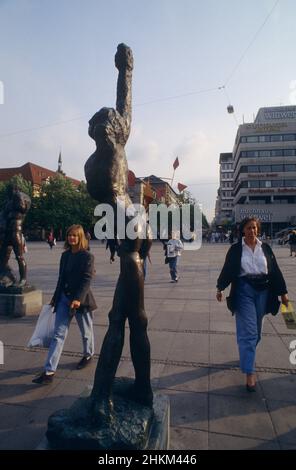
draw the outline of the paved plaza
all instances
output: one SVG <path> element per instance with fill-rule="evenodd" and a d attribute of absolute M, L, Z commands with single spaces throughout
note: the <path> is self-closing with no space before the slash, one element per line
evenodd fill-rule
<path fill-rule="evenodd" d="M 258 389 L 256 393 L 248 393 L 244 386 L 244 377 L 239 370 L 234 320 L 223 301 L 220 305 L 215 298 L 217 277 L 222 266 L 228 246 L 223 244 L 205 244 L 199 251 L 185 251 L 181 259 L 179 283 L 175 284 L 169 282 L 168 266 L 164 264 L 162 244 L 155 242 L 152 249 L 152 265 L 148 265 L 148 272 L 145 288 L 145 303 L 148 316 L 152 358 L 151 365 L 153 390 L 170 396 L 171 409 L 170 449 L 178 450 L 233 449 L 296 449 L 296 366 L 290 363 L 290 342 L 296 338 L 296 330 L 288 330 L 280 314 L 266 317 L 263 337 L 257 353 L 257 367 Z M 38 386 L 31 382 L 34 375 L 42 369 L 47 350 L 25 348 L 37 320 L 36 314 L 10 320 L 0 317 L 0 339 L 4 344 L 4 365 L 0 365 L 0 449 L 35 449 L 44 437 L 48 416 L 58 409 L 69 407 L 93 379 L 96 360 L 87 368 L 80 371 L 74 368 L 81 357 L 81 342 L 79 330 L 75 320 L 71 326 L 59 367 L 52 385 Z M 96 277 L 92 287 L 99 307 L 93 316 L 97 358 L 108 323 L 107 315 L 111 305 L 119 268 L 119 258 L 111 265 L 104 245 L 94 240 L 91 247 L 96 259 Z M 59 260 L 62 250 L 61 242 L 51 251 L 46 243 L 28 243 L 29 282 L 44 292 L 44 302 L 49 301 L 56 283 Z M 296 302 L 296 258 L 289 257 L 289 247 L 274 247 L 280 266 L 287 282 L 290 298 Z M 117 376 L 134 376 L 129 350 L 128 325 L 126 328 L 126 340 Z"/>

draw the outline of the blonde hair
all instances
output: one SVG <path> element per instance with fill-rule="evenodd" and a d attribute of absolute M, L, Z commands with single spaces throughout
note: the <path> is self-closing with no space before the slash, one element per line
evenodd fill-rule
<path fill-rule="evenodd" d="M 68 235 L 73 231 L 77 232 L 79 239 L 78 246 L 79 244 L 79 251 L 83 250 L 87 250 L 89 244 L 87 239 L 86 239 L 83 227 L 80 225 L 75 224 L 70 226 L 67 230 L 66 235 L 66 239 L 64 245 L 64 249 L 67 250 L 71 249 L 71 247 L 69 243 L 68 242 Z"/>

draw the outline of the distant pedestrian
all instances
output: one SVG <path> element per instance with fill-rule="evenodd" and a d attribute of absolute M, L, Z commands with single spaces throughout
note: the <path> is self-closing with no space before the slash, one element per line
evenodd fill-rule
<path fill-rule="evenodd" d="M 72 225 L 67 231 L 65 244 L 64 246 L 65 250 L 61 257 L 58 282 L 52 300 L 50 302 L 56 312 L 54 335 L 50 345 L 44 371 L 32 380 L 36 384 L 50 384 L 53 380 L 54 375 L 57 368 L 72 318 L 75 316 L 81 333 L 83 345 L 83 357 L 77 365 L 77 369 L 81 369 L 87 366 L 91 361 L 94 351 L 94 341 L 92 315 L 91 312 L 97 308 L 94 298 L 90 289 L 91 280 L 94 274 L 94 257 L 87 249 L 88 244 L 81 225 Z"/>
<path fill-rule="evenodd" d="M 90 248 L 91 235 L 89 231 L 86 231 L 85 233 L 85 237 L 87 241 L 88 245 L 88 250 L 89 252 Z"/>
<path fill-rule="evenodd" d="M 296 258 L 296 230 L 292 230 L 286 242 L 287 243 L 289 244 L 290 248 L 290 256 L 292 256 L 294 251 L 294 255 Z"/>
<path fill-rule="evenodd" d="M 150 255 L 150 252 L 148 252 L 147 257 L 146 255 L 143 259 L 143 267 L 144 281 L 145 281 L 147 274 L 147 259 L 151 265 L 152 263 Z"/>
<path fill-rule="evenodd" d="M 178 264 L 181 253 L 184 247 L 182 242 L 179 238 L 178 240 L 174 234 L 173 234 L 166 244 L 166 258 L 168 261 L 170 272 L 171 278 L 171 282 L 178 282 L 179 277 L 177 267 L 178 269 Z"/>
<path fill-rule="evenodd" d="M 256 348 L 261 338 L 263 316 L 268 313 L 277 314 L 279 307 L 278 295 L 284 305 L 288 305 L 288 300 L 286 284 L 271 247 L 258 239 L 260 228 L 260 223 L 258 219 L 251 217 L 244 219 L 241 223 L 241 230 L 242 238 L 236 243 L 231 246 L 227 254 L 223 268 L 217 282 L 217 291 L 216 298 L 220 303 L 222 299 L 222 291 L 231 284 L 230 294 L 227 299 L 227 305 L 236 318 L 236 329 L 240 360 L 241 371 L 246 374 L 246 387 L 249 392 L 255 391 L 255 360 Z"/>
<path fill-rule="evenodd" d="M 119 240 L 116 238 L 112 239 L 107 239 L 106 247 L 106 251 L 109 247 L 110 255 L 110 264 L 112 264 L 115 260 L 115 255 L 116 253 L 118 257 L 119 255 L 119 247 L 120 249 Z"/>
<path fill-rule="evenodd" d="M 53 246 L 57 245 L 56 244 L 56 240 L 54 236 L 53 232 L 50 232 L 49 236 L 48 234 L 47 242 L 51 250 L 52 250 Z"/>

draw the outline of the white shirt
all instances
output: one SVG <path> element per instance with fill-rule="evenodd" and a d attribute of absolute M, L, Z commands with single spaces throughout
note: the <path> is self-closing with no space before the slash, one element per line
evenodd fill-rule
<path fill-rule="evenodd" d="M 256 245 L 254 251 L 246 244 L 244 238 L 242 240 L 242 250 L 241 265 L 241 269 L 240 276 L 249 275 L 267 274 L 268 272 L 267 266 L 267 262 L 266 258 L 262 249 L 262 242 L 256 237 Z"/>
<path fill-rule="evenodd" d="M 167 243 L 167 257 L 169 258 L 179 256 L 181 256 L 181 252 L 183 249 L 183 242 L 182 244 L 181 240 L 175 239 L 170 239 Z"/>

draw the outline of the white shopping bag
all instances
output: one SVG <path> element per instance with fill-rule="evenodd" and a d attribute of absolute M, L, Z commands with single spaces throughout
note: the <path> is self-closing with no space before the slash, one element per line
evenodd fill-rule
<path fill-rule="evenodd" d="M 27 345 L 27 347 L 49 347 L 52 337 L 53 339 L 55 319 L 56 315 L 53 311 L 53 307 L 47 304 L 43 305 L 42 309 L 39 315 L 35 329 L 33 334 L 30 340 Z"/>

